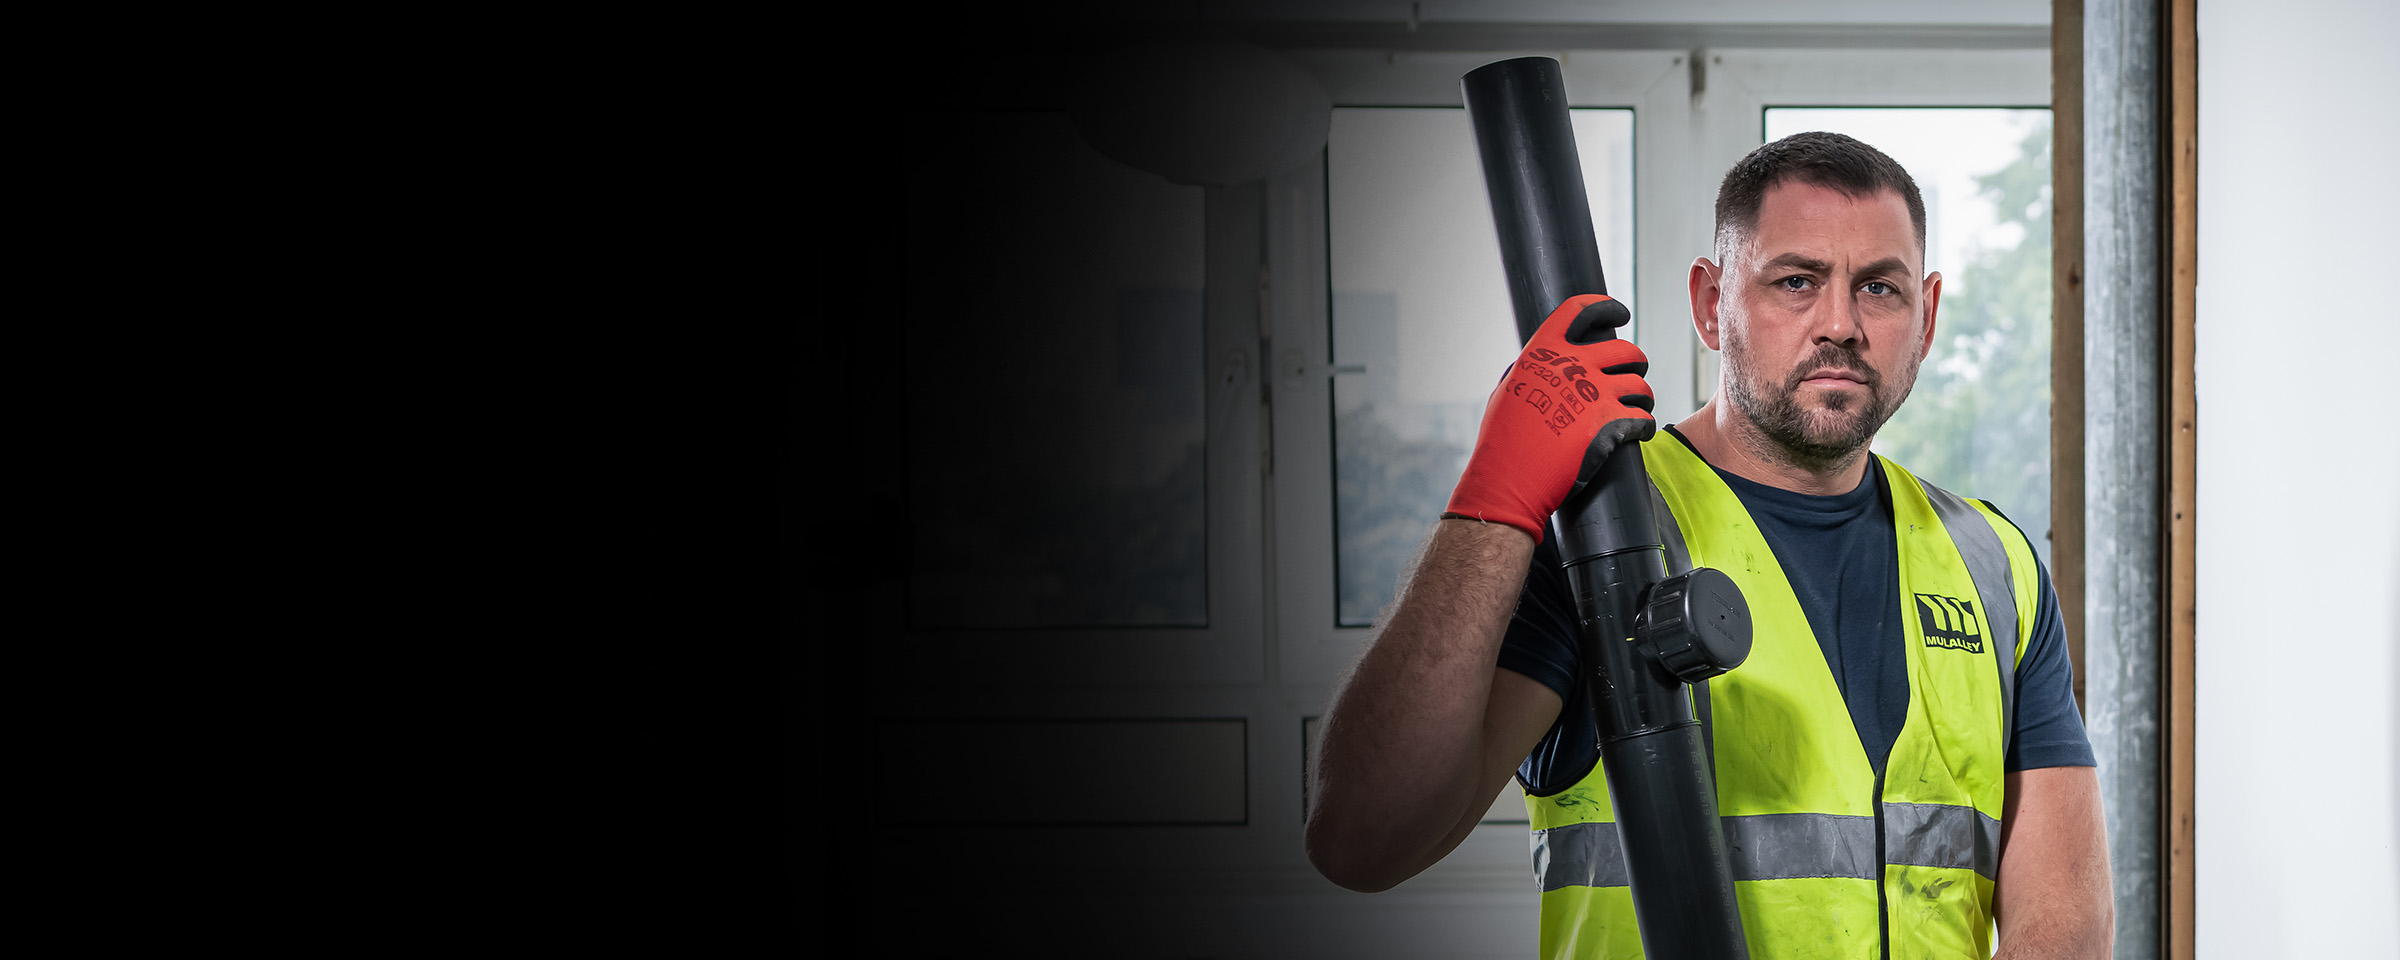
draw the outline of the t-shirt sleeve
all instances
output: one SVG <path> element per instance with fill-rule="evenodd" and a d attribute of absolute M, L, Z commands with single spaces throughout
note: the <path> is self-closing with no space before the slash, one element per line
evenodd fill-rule
<path fill-rule="evenodd" d="M 2016 675 L 2016 713 L 2005 769 L 2010 771 L 2065 766 L 2097 766 L 2096 760 L 2073 695 L 2073 677 L 2057 597 L 2047 570 L 2037 555 L 2035 559 L 2041 593 L 2030 638 Z"/>
<path fill-rule="evenodd" d="M 1560 568 L 1555 547 L 1547 536 L 1536 548 L 1519 602 L 1504 635 L 1498 666 L 1524 675 L 1543 684 L 1566 701 L 1573 692 L 1577 653 L 1572 593 Z"/>
<path fill-rule="evenodd" d="M 1525 789 L 1536 796 L 1552 795 L 1573 785 L 1588 773 L 1597 759 L 1596 737 L 1583 695 L 1588 688 L 1578 682 L 1578 643 L 1572 591 L 1561 570 L 1555 546 L 1547 537 L 1537 546 L 1516 611 L 1507 626 L 1497 665 L 1533 679 L 1559 695 L 1562 701 L 1560 716 L 1519 766 L 1518 776 Z"/>

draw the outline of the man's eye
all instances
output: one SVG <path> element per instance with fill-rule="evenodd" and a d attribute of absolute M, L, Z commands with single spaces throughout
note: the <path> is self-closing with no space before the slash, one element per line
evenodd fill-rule
<path fill-rule="evenodd" d="M 1881 281 L 1871 281 L 1863 285 L 1863 289 L 1871 295 L 1882 296 L 1896 292 L 1896 288 L 1889 284 Z"/>
<path fill-rule="evenodd" d="M 1796 292 L 1807 289 L 1811 282 L 1808 277 L 1794 276 L 1785 278 L 1778 283 L 1788 290 Z"/>

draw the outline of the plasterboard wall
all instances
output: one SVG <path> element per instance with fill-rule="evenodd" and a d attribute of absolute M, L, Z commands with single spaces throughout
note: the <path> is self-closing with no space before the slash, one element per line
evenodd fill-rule
<path fill-rule="evenodd" d="M 2400 719 L 2400 442 L 2399 326 L 2391 290 L 2394 225 L 2400 218 L 2390 167 L 2400 145 L 2388 115 L 2400 82 L 2388 39 L 2400 33 L 2400 8 L 2386 0 L 2295 0 L 2273 4 L 2198 3 L 2199 250 L 2196 331 L 2197 451 L 2196 808 L 2197 957 L 2204 958 L 2400 957 Z"/>

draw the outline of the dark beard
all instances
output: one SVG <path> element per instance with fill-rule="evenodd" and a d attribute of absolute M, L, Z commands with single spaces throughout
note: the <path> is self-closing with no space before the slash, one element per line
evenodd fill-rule
<path fill-rule="evenodd" d="M 1890 418 L 1906 395 L 1906 385 L 1897 397 L 1885 398 L 1883 377 L 1852 350 L 1826 342 L 1790 372 L 1781 386 L 1764 397 L 1753 391 L 1744 370 L 1733 364 L 1726 384 L 1731 403 L 1792 465 L 1813 473 L 1823 473 L 1848 463 L 1870 444 L 1877 431 Z M 1828 397 L 1826 408 L 1812 413 L 1801 409 L 1796 400 L 1796 390 L 1807 374 L 1823 368 L 1843 369 L 1863 379 L 1867 392 L 1863 405 L 1839 394 Z"/>

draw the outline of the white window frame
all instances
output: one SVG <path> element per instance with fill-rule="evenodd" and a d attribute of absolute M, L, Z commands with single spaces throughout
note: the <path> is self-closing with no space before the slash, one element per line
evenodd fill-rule
<path fill-rule="evenodd" d="M 1201 628 L 922 631 L 879 653 L 878 668 L 895 680 L 923 674 L 916 658 L 943 658 L 939 689 L 903 682 L 887 716 L 907 718 L 1244 718 L 1248 811 L 1244 826 L 1089 828 L 1031 826 L 976 832 L 979 857 L 1030 872 L 1070 863 L 1092 875 L 1038 876 L 1061 912 L 1117 894 L 1126 875 L 1180 893 L 1179 910 L 1233 916 L 1244 898 L 1293 896 L 1330 912 L 1307 925 L 1374 927 L 1381 916 L 1441 905 L 1448 920 L 1499 950 L 1531 940 L 1538 901 L 1528 882 L 1524 825 L 1481 826 L 1448 858 L 1396 892 L 1370 902 L 1336 891 L 1307 864 L 1301 846 L 1302 718 L 1323 714 L 1333 688 L 1372 632 L 1336 626 L 1328 253 L 1323 159 L 1252 186 L 1208 190 L 1206 319 L 1209 626 Z M 1686 277 L 1693 258 L 1707 254 L 1714 189 L 1724 169 L 1760 140 L 1765 106 L 2022 106 L 2048 103 L 2048 51 L 1705 50 L 1705 88 L 1695 97 L 1690 50 L 1459 51 L 1280 50 L 1323 81 L 1337 106 L 1456 106 L 1461 75 L 1508 56 L 1546 55 L 1563 61 L 1572 107 L 1630 108 L 1634 115 L 1636 324 L 1631 333 L 1653 360 L 1651 376 L 1663 420 L 1688 416 L 1713 359 L 1690 332 Z M 1506 303 L 1495 303 L 1489 323 L 1510 324 Z"/>
<path fill-rule="evenodd" d="M 1326 83 L 1336 107 L 1446 106 L 1460 104 L 1459 77 L 1478 66 L 1513 56 L 1552 56 L 1562 61 L 1572 107 L 1630 108 L 1634 111 L 1636 324 L 1630 333 L 1653 361 L 1649 376 L 1665 423 L 1686 417 L 1715 389 L 1715 359 L 1691 330 L 1687 282 L 1694 257 L 1710 256 L 1715 191 L 1724 171 L 1763 141 L 1764 109 L 1773 106 L 2047 107 L 2051 56 L 2043 49 L 1951 50 L 1718 49 L 1714 50 L 1535 50 L 1508 52 L 1285 51 Z M 1328 702 L 1334 685 L 1363 649 L 1374 628 L 1337 626 L 1327 212 L 1322 160 L 1270 180 L 1267 200 L 1272 451 L 1270 463 L 1272 674 L 1302 704 Z M 1523 826 L 1494 824 L 1479 828 L 1427 876 L 1437 884 L 1516 891 L 1523 886 Z M 1507 303 L 1494 303 L 1490 323 L 1511 324 Z"/>
<path fill-rule="evenodd" d="M 1631 334 L 1650 357 L 1661 420 L 1674 421 L 1696 409 L 1713 383 L 1714 358 L 1691 333 L 1687 282 L 1693 258 L 1709 255 L 1715 190 L 1723 171 L 1763 140 L 1763 111 L 1770 106 L 2046 107 L 2049 99 L 2049 53 L 2045 50 L 1722 50 L 1704 50 L 1701 89 L 1695 94 L 1690 52 L 1641 50 L 1399 53 L 1349 50 L 1289 52 L 1327 83 L 1336 106 L 1435 106 L 1459 103 L 1458 78 L 1478 65 L 1513 56 L 1552 55 L 1565 65 L 1571 107 L 1628 107 L 1634 110 L 1636 322 Z M 1372 628 L 1335 626 L 1328 283 L 1322 162 L 1271 179 L 1267 203 L 1273 408 L 1273 605 L 1278 679 L 1283 683 L 1332 684 L 1358 652 Z M 1505 304 L 1495 304 L 1493 323 L 1512 323 Z"/>
<path fill-rule="evenodd" d="M 1255 683 L 1265 678 L 1261 647 L 1264 587 L 1256 573 L 1264 550 L 1257 346 L 1259 204 L 1255 187 L 1202 189 L 1204 244 L 1203 317 L 1206 626 L 1009 627 L 912 628 L 905 646 L 880 651 L 888 667 L 905 675 L 923 672 L 911 664 L 939 657 L 946 675 L 975 677 L 995 685 Z M 958 464 L 962 482 L 971 482 L 973 464 Z"/>

